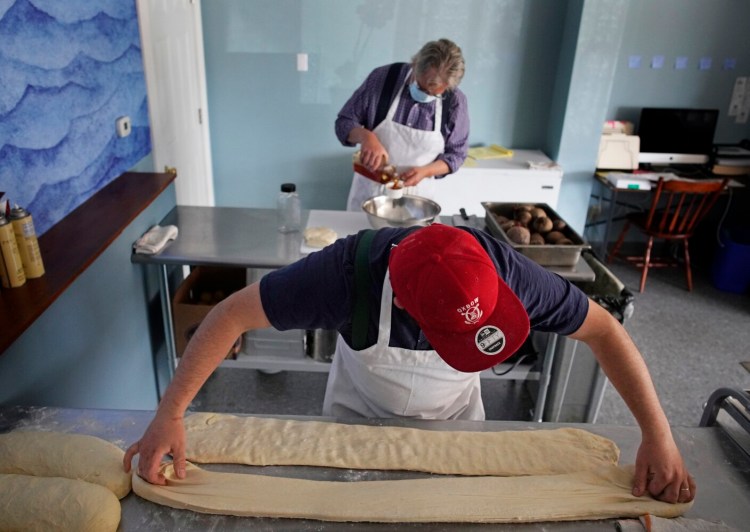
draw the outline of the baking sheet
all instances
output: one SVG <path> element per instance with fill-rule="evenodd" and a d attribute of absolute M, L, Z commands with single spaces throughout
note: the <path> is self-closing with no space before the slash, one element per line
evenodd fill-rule
<path fill-rule="evenodd" d="M 580 261 L 582 249 L 590 249 L 590 245 L 568 225 L 560 231 L 573 243 L 565 245 L 552 244 L 536 245 L 522 245 L 512 241 L 501 227 L 494 215 L 500 214 L 512 220 L 515 208 L 523 204 L 518 202 L 507 203 L 489 202 L 481 202 L 486 212 L 485 221 L 490 233 L 512 246 L 521 253 L 543 266 L 552 266 L 566 268 L 574 268 Z M 529 204 L 543 209 L 552 220 L 563 219 L 550 206 L 544 203 Z"/>
<path fill-rule="evenodd" d="M 343 211 L 331 210 L 311 210 L 308 219 L 306 227 L 327 227 L 333 230 L 337 233 L 337 237 L 340 238 L 350 235 L 355 234 L 361 230 L 372 228 L 364 212 Z M 300 251 L 303 254 L 308 254 L 321 249 L 307 246 L 306 247 L 303 236 L 301 244 Z"/>

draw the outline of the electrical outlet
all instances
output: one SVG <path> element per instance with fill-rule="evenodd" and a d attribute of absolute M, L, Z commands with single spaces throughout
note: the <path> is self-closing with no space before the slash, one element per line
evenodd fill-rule
<path fill-rule="evenodd" d="M 129 116 L 123 116 L 116 119 L 116 132 L 119 137 L 124 137 L 128 136 L 131 132 L 131 124 Z"/>

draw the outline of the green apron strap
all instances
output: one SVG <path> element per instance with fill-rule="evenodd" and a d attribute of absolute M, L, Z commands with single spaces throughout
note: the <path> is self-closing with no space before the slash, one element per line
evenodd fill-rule
<path fill-rule="evenodd" d="M 364 349 L 367 344 L 367 337 L 369 325 L 370 306 L 369 303 L 370 282 L 369 267 L 369 253 L 372 240 L 376 232 L 375 230 L 365 230 L 361 236 L 356 248 L 355 261 L 355 288 L 354 309 L 352 323 L 352 348 L 357 351 Z"/>

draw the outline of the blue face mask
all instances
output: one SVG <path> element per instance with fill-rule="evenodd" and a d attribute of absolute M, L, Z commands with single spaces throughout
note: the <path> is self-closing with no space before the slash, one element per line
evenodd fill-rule
<path fill-rule="evenodd" d="M 413 81 L 409 86 L 410 93 L 412 98 L 416 101 L 420 103 L 428 103 L 433 101 L 437 99 L 437 97 L 433 95 L 428 94 L 420 89 L 416 81 Z"/>

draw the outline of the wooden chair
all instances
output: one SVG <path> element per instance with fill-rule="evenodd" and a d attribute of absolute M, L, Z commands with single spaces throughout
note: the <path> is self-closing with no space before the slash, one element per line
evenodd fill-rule
<path fill-rule="evenodd" d="M 675 260 L 651 257 L 654 239 L 681 242 L 684 250 L 684 261 L 688 290 L 692 292 L 692 277 L 688 242 L 696 228 L 708 213 L 728 183 L 728 178 L 721 181 L 699 181 L 665 180 L 661 177 L 653 193 L 650 209 L 646 212 L 630 213 L 614 247 L 608 257 L 608 263 L 617 256 L 631 225 L 649 237 L 643 256 L 624 256 L 625 259 L 642 269 L 640 285 L 640 292 L 644 291 L 649 268 L 678 265 Z"/>

